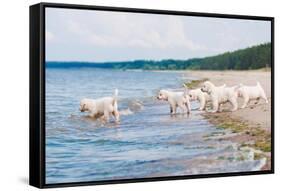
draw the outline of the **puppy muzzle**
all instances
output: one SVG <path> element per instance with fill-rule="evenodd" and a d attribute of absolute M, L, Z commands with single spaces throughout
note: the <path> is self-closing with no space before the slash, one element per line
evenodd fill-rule
<path fill-rule="evenodd" d="M 86 111 L 85 108 L 85 103 L 81 108 L 81 105 L 79 110 L 81 111 L 79 112 L 85 112 Z"/>

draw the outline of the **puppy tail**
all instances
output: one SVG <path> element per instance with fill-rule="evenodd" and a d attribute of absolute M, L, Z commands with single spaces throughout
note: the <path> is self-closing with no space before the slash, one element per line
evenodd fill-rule
<path fill-rule="evenodd" d="M 113 99 L 113 103 L 114 105 L 117 101 L 118 91 L 117 87 L 114 91 Z"/>
<path fill-rule="evenodd" d="M 114 92 L 114 97 L 117 97 L 118 95 L 118 89 L 116 88 Z"/>
<path fill-rule="evenodd" d="M 262 93 L 263 91 L 264 97 L 266 97 L 265 94 L 264 90 L 259 81 L 257 81 L 257 86 L 260 90 Z"/>
<path fill-rule="evenodd" d="M 117 87 L 114 91 L 113 100 L 112 105 L 113 103 L 114 109 L 116 112 L 118 109 L 117 102 L 118 90 Z"/>
<path fill-rule="evenodd" d="M 183 84 L 184 90 L 184 96 L 187 96 L 189 91 L 187 85 L 185 84 Z"/>

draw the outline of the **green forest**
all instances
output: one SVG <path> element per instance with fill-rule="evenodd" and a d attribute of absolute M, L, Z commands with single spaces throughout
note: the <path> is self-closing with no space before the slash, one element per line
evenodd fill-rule
<path fill-rule="evenodd" d="M 131 69 L 156 70 L 184 70 L 188 69 L 193 70 L 243 70 L 258 69 L 267 67 L 271 67 L 271 43 L 266 43 L 247 48 L 238 50 L 231 52 L 227 52 L 214 56 L 207 57 L 201 58 L 196 58 L 184 60 L 180 60 L 170 59 L 158 61 L 150 60 L 141 60 L 118 62 L 106 62 L 102 63 L 92 62 L 47 62 L 47 67 L 52 68 L 64 68 L 83 67 L 87 67 L 115 69 L 124 69 L 122 70 Z"/>

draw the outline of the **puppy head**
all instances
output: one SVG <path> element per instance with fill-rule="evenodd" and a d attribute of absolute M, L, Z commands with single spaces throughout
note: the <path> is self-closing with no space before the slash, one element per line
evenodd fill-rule
<path fill-rule="evenodd" d="M 193 101 L 197 99 L 197 94 L 194 90 L 190 90 L 188 93 L 188 94 L 190 101 Z"/>
<path fill-rule="evenodd" d="M 168 98 L 167 91 L 165 90 L 160 90 L 157 97 L 158 100 L 168 100 Z"/>
<path fill-rule="evenodd" d="M 80 102 L 80 106 L 79 110 L 82 112 L 89 111 L 88 100 L 86 99 L 82 99 Z"/>
<path fill-rule="evenodd" d="M 209 81 L 207 81 L 203 83 L 203 87 L 201 89 L 202 92 L 206 92 L 206 93 L 210 94 L 214 88 L 215 87 L 214 84 L 213 84 Z"/>

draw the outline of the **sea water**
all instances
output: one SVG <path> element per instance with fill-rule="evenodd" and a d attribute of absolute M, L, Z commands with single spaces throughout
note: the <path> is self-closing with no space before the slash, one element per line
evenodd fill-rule
<path fill-rule="evenodd" d="M 216 138 L 230 133 L 225 130 L 217 128 L 202 117 L 200 112 L 196 110 L 199 106 L 197 102 L 192 102 L 192 110 L 191 115 L 181 115 L 171 116 L 168 102 L 156 100 L 157 92 L 161 89 L 167 89 L 178 91 L 182 90 L 182 83 L 192 79 L 180 72 L 127 71 L 89 68 L 46 68 L 46 183 L 50 184 L 54 183 L 79 182 L 124 179 L 201 174 L 248 171 L 260 169 L 263 161 L 254 159 L 252 150 L 241 151 L 235 143 L 222 139 Z M 94 99 L 113 95 L 115 87 L 119 90 L 118 101 L 118 106 L 121 113 L 121 122 L 117 125 L 112 118 L 109 123 L 104 124 L 99 120 L 94 120 L 79 111 L 79 103 L 81 99 L 86 98 Z"/>

